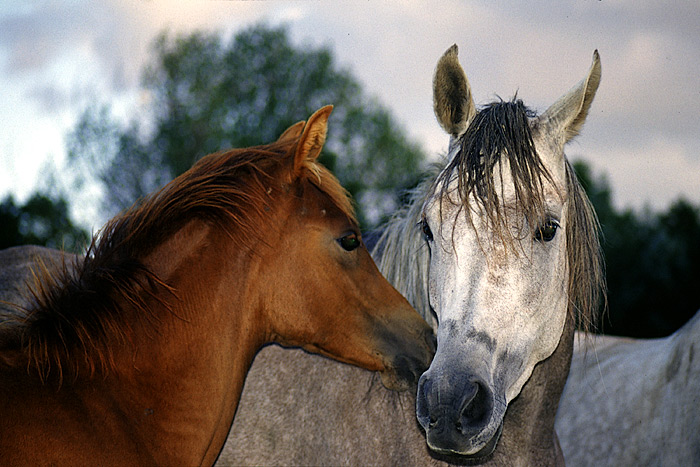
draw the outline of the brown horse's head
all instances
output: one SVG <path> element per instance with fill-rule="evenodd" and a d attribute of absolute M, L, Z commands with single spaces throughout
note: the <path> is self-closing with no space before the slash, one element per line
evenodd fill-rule
<path fill-rule="evenodd" d="M 289 142 L 288 163 L 283 164 L 277 179 L 279 205 L 272 208 L 275 228 L 269 229 L 264 240 L 269 247 L 264 255 L 262 278 L 266 290 L 264 294 L 271 336 L 273 340 L 285 345 L 294 345 L 338 360 L 381 372 L 383 383 L 389 388 L 404 389 L 410 383 L 414 383 L 430 362 L 434 351 L 433 333 L 422 318 L 379 272 L 363 242 L 350 199 L 335 177 L 316 161 L 325 142 L 327 123 L 332 107 L 328 106 L 313 114 L 307 123 L 301 122 L 289 128 L 280 138 L 279 142 Z"/>
<path fill-rule="evenodd" d="M 402 296 L 381 275 L 363 244 L 350 198 L 334 176 L 317 161 L 325 140 L 330 106 L 317 111 L 309 120 L 292 126 L 274 143 L 209 155 L 144 202 L 109 222 L 95 240 L 75 272 L 67 269 L 54 280 L 50 277 L 37 286 L 36 303 L 16 339 L 27 343 L 29 359 L 42 376 L 48 376 L 50 368 L 55 368 L 59 379 L 68 367 L 74 375 L 84 366 L 90 375 L 95 369 L 115 367 L 117 350 L 138 339 L 141 326 L 147 335 L 156 324 L 162 336 L 166 328 L 175 333 L 184 322 L 181 339 L 193 340 L 199 332 L 210 345 L 234 345 L 235 353 L 252 357 L 261 344 L 272 342 L 296 346 L 381 373 L 386 387 L 404 389 L 428 367 L 435 349 L 432 330 Z M 171 315 L 183 318 L 167 326 L 162 321 Z M 235 363 L 240 370 L 247 363 Z M 171 313 L 158 312 L 167 307 Z"/>

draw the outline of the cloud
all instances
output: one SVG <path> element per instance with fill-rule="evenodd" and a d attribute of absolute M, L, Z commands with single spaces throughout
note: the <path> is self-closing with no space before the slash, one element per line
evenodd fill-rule
<path fill-rule="evenodd" d="M 142 35 L 135 34 L 128 14 L 114 5 L 99 2 L 93 3 L 71 2 L 66 4 L 50 2 L 40 7 L 35 6 L 29 10 L 5 14 L 0 19 L 0 48 L 6 57 L 0 69 L 4 78 L 25 83 L 25 96 L 40 105 L 44 111 L 58 112 L 82 103 L 81 90 L 95 95 L 99 92 L 120 93 L 132 88 L 137 84 L 140 62 L 135 66 L 128 55 L 133 48 L 129 41 L 137 40 Z"/>
<path fill-rule="evenodd" d="M 138 92 L 141 68 L 148 59 L 152 39 L 165 28 L 175 33 L 203 29 L 221 31 L 228 36 L 256 21 L 266 20 L 272 24 L 287 23 L 296 44 L 331 45 L 341 66 L 351 69 L 368 90 L 390 108 L 411 134 L 432 154 L 444 150 L 448 140 L 435 121 L 432 110 L 432 76 L 437 59 L 453 42 L 459 44 L 461 61 L 469 77 L 477 104 L 485 104 L 498 95 L 509 99 L 514 93 L 541 112 L 585 75 L 594 49 L 600 49 L 604 76 L 585 129 L 570 151 L 591 160 L 596 171 L 610 172 L 614 190 L 626 203 L 644 204 L 645 200 L 670 199 L 683 192 L 700 202 L 700 190 L 690 185 L 697 180 L 700 140 L 700 93 L 697 80 L 700 70 L 700 4 L 695 0 L 679 0 L 671 6 L 652 0 L 555 1 L 533 2 L 443 0 L 430 3 L 411 0 L 398 5 L 382 2 L 173 2 L 162 0 L 127 2 L 112 0 L 101 2 L 48 3 L 11 9 L 0 8 L 0 82 L 14 83 L 4 89 L 21 90 L 32 105 L 46 113 L 79 112 L 84 103 L 93 99 L 116 100 Z M 17 111 L 0 106 L 0 118 Z M 0 140 L 0 144 L 21 150 L 21 145 Z M 660 160 L 665 161 L 661 170 L 654 170 Z M 670 182 L 675 172 L 679 183 Z M 653 179 L 662 170 L 665 177 Z"/>
<path fill-rule="evenodd" d="M 616 206 L 639 208 L 645 205 L 656 210 L 664 209 L 671 203 L 682 197 L 696 204 L 700 203 L 700 197 L 697 189 L 700 185 L 700 159 L 691 154 L 686 146 L 672 138 L 659 137 L 647 142 L 632 141 L 625 145 L 621 144 L 611 147 L 601 147 L 589 152 L 586 158 L 594 163 L 598 174 L 605 173 L 610 182 L 613 194 L 613 200 Z M 605 172 L 601 171 L 599 167 L 605 167 Z"/>

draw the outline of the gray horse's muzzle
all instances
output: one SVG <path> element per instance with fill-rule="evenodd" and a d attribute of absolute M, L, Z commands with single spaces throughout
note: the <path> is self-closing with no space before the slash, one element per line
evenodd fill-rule
<path fill-rule="evenodd" d="M 442 454 L 478 457 L 490 455 L 496 447 L 502 423 L 502 414 L 495 414 L 496 399 L 490 385 L 482 378 L 460 365 L 456 365 L 452 368 L 446 365 L 438 365 L 434 365 L 420 378 L 416 402 L 417 419 L 425 431 L 427 443 L 432 450 Z"/>

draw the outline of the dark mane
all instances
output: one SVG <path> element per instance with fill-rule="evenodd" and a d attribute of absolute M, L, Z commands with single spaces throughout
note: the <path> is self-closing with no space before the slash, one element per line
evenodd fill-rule
<path fill-rule="evenodd" d="M 529 226 L 538 225 L 545 213 L 544 181 L 554 184 L 551 176 L 538 155 L 533 139 L 530 119 L 536 115 L 518 99 L 508 102 L 501 101 L 490 104 L 477 113 L 470 123 L 465 133 L 454 142 L 452 148 L 455 155 L 435 181 L 431 192 L 440 187 L 439 197 L 459 204 L 457 215 L 464 211 L 472 223 L 472 209 L 484 213 L 497 238 L 506 245 L 513 245 L 513 232 L 507 224 L 504 205 L 496 186 L 496 180 L 502 179 L 502 165 L 497 164 L 504 157 L 508 160 L 515 191 L 515 209 L 523 213 Z M 599 239 L 599 225 L 594 211 L 571 166 L 566 161 L 566 175 L 569 225 L 566 232 L 568 249 L 570 312 L 574 313 L 580 329 L 589 330 L 594 328 L 600 302 L 605 300 L 604 272 Z M 457 201 L 449 189 L 449 182 L 457 177 Z M 477 206 L 470 206 L 472 194 Z"/>
<path fill-rule="evenodd" d="M 143 260 L 152 251 L 191 220 L 202 219 L 224 229 L 232 240 L 242 248 L 252 248 L 258 232 L 264 231 L 267 220 L 266 211 L 282 191 L 282 177 L 286 168 L 290 174 L 296 142 L 287 140 L 266 145 L 214 154 L 204 157 L 188 171 L 142 202 L 108 222 L 93 239 L 83 259 L 73 266 L 64 264 L 61 273 L 53 274 L 45 267 L 36 272 L 31 291 L 33 304 L 25 313 L 15 343 L 15 349 L 25 353 L 25 366 L 35 369 L 43 380 L 53 371 L 60 382 L 66 369 L 75 375 L 81 369 L 91 374 L 111 369 L 111 346 L 128 344 L 135 319 L 155 323 L 160 319 L 152 311 L 153 299 L 170 310 L 168 297 L 175 300 L 177 292 L 144 265 Z M 312 161 L 306 161 L 302 176 L 326 194 L 351 220 L 355 220 L 353 208 L 345 190 L 328 170 Z M 127 318 L 124 304 L 128 304 L 129 314 Z"/>

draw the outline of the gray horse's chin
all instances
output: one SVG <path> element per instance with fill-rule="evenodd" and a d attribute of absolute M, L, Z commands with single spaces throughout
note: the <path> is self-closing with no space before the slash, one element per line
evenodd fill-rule
<path fill-rule="evenodd" d="M 469 455 L 464 455 L 463 457 L 474 459 L 482 459 L 492 455 L 496 448 L 500 439 L 502 432 L 503 426 L 502 422 L 495 433 L 492 437 L 486 444 L 483 448 L 476 453 Z"/>
<path fill-rule="evenodd" d="M 492 437 L 483 447 L 476 452 L 470 454 L 457 451 L 450 449 L 445 450 L 431 447 L 430 450 L 430 454 L 433 458 L 457 465 L 466 463 L 472 465 L 469 461 L 480 462 L 486 461 L 494 452 L 497 446 L 501 436 L 503 427 L 503 423 L 501 423 Z"/>

